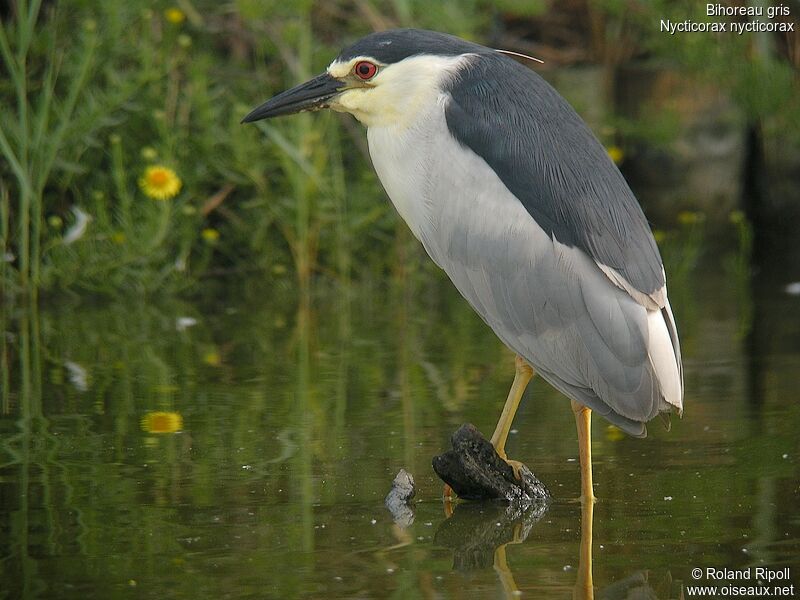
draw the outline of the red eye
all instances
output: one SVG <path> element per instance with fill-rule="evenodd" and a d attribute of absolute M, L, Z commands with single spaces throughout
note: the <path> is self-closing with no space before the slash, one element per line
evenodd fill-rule
<path fill-rule="evenodd" d="M 363 80 L 368 80 L 374 77 L 377 71 L 377 66 L 369 61 L 359 61 L 355 66 L 354 71 L 357 76 Z"/>

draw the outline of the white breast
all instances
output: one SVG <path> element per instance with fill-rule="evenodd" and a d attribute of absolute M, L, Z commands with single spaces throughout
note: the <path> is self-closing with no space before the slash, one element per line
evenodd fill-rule
<path fill-rule="evenodd" d="M 435 138 L 444 120 L 444 109 L 438 105 L 421 115 L 409 126 L 377 126 L 369 127 L 367 136 L 373 165 L 387 193 L 398 212 L 418 239 L 424 243 L 425 235 L 431 219 L 431 201 L 430 194 L 431 160 L 439 144 Z"/>
<path fill-rule="evenodd" d="M 533 228 L 538 235 L 536 243 L 528 242 L 534 247 L 542 244 L 551 245 L 551 241 L 535 223 L 523 206 L 509 191 L 484 160 L 455 140 L 447 127 L 445 112 L 448 96 L 443 93 L 435 103 L 408 126 L 373 126 L 368 128 L 369 148 L 375 170 L 394 206 L 433 260 L 446 271 L 447 256 L 464 243 L 464 234 L 476 243 L 487 242 L 489 248 L 504 240 L 513 230 Z M 468 262 L 484 259 L 470 252 L 459 257 Z"/>

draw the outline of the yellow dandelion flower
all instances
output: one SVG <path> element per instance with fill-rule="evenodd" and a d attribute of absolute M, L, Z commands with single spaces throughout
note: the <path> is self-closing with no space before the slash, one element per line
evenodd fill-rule
<path fill-rule="evenodd" d="M 607 152 L 615 164 L 620 164 L 624 158 L 624 154 L 623 150 L 619 147 L 614 145 L 607 148 Z"/>
<path fill-rule="evenodd" d="M 48 223 L 52 228 L 56 229 L 60 229 L 63 225 L 63 221 L 61 217 L 57 215 L 52 215 L 47 219 Z"/>
<path fill-rule="evenodd" d="M 180 24 L 185 20 L 186 16 L 184 12 L 178 8 L 172 7 L 165 10 L 164 13 L 166 20 L 173 24 Z"/>
<path fill-rule="evenodd" d="M 125 233 L 118 231 L 111 234 L 110 239 L 113 243 L 120 245 L 125 243 L 126 239 Z"/>
<path fill-rule="evenodd" d="M 152 199 L 159 200 L 166 200 L 172 198 L 178 194 L 182 186 L 182 182 L 173 169 L 159 165 L 155 165 L 146 168 L 143 175 L 139 180 L 139 186 L 145 194 Z"/>
<path fill-rule="evenodd" d="M 217 242 L 220 236 L 219 232 L 215 229 L 211 228 L 206 228 L 202 230 L 201 235 L 204 241 L 210 244 L 213 244 Z"/>
<path fill-rule="evenodd" d="M 141 427 L 145 432 L 158 434 L 163 433 L 173 433 L 182 430 L 183 424 L 181 415 L 176 412 L 155 411 L 146 413 L 141 420 Z"/>
<path fill-rule="evenodd" d="M 653 229 L 653 234 L 655 241 L 659 244 L 665 241 L 667 236 L 665 231 L 657 229 L 655 229 L 654 231 Z"/>

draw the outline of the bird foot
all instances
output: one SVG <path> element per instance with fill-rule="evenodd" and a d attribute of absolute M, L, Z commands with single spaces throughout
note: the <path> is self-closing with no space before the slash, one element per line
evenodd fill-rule
<path fill-rule="evenodd" d="M 510 459 L 504 458 L 505 462 L 513 469 L 514 477 L 519 481 L 523 480 L 522 479 L 521 469 L 525 466 L 522 462 Z"/>
<path fill-rule="evenodd" d="M 495 451 L 498 457 L 499 457 L 510 466 L 512 467 L 513 473 L 517 481 L 521 481 L 522 477 L 521 470 L 524 465 L 522 462 L 510 459 L 509 460 L 505 452 L 504 448 L 499 449 L 495 447 Z"/>

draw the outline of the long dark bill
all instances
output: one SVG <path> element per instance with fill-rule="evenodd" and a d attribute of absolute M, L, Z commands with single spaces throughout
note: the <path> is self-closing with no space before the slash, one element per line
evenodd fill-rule
<path fill-rule="evenodd" d="M 241 122 L 248 123 L 267 118 L 297 113 L 303 111 L 311 111 L 329 107 L 327 103 L 338 91 L 344 87 L 345 83 L 327 73 L 323 73 L 304 83 L 278 94 L 253 110 Z"/>

